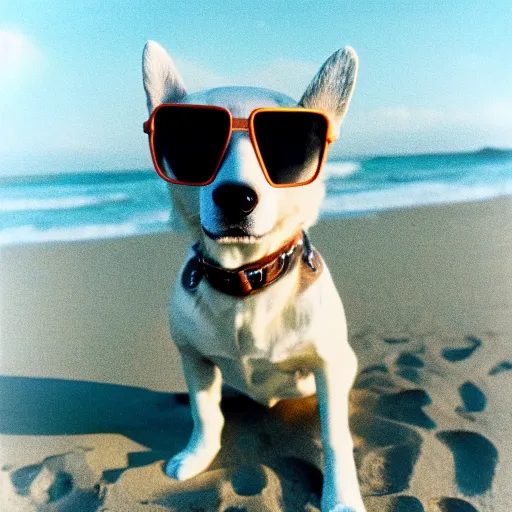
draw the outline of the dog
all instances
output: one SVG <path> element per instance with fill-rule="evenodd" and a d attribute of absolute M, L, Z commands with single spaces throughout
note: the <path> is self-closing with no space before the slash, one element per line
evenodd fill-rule
<path fill-rule="evenodd" d="M 171 184 L 169 188 L 174 210 L 196 243 L 189 253 L 171 297 L 169 308 L 171 335 L 179 350 L 189 394 L 194 427 L 188 445 L 166 464 L 166 475 L 181 480 L 191 478 L 207 468 L 220 449 L 224 419 L 220 407 L 222 382 L 270 408 L 280 399 L 318 395 L 324 462 L 324 479 L 321 502 L 322 512 L 365 512 L 360 492 L 349 426 L 349 392 L 357 371 L 357 359 L 348 342 L 343 306 L 327 267 L 308 239 L 307 231 L 317 220 L 325 186 L 320 178 L 299 186 L 272 186 L 264 174 L 260 157 L 243 123 L 256 108 L 319 110 L 328 120 L 333 137 L 337 137 L 355 86 L 358 62 L 356 52 L 349 47 L 337 51 L 324 63 L 298 102 L 278 92 L 253 87 L 224 87 L 188 94 L 181 78 L 167 52 L 155 42 L 149 41 L 143 51 L 143 81 L 150 115 L 163 105 L 172 104 L 176 113 L 181 116 L 180 105 L 220 106 L 219 115 L 241 120 L 242 128 L 233 130 L 213 180 L 200 186 Z M 186 139 L 181 126 L 173 128 L 184 144 L 192 144 L 191 157 L 203 158 L 202 142 L 217 136 L 218 131 L 198 124 Z M 172 167 L 166 159 L 153 155 L 160 174 Z M 152 127 L 145 123 L 146 132 L 151 133 Z"/>

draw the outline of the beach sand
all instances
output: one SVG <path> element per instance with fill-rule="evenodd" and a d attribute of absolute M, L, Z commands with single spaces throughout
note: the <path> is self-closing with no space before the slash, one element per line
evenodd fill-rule
<path fill-rule="evenodd" d="M 210 512 L 317 511 L 322 480 L 318 417 L 315 398 L 281 402 L 270 411 L 242 397 L 225 398 L 223 406 L 227 421 L 221 451 L 206 473 L 182 483 L 164 477 L 162 464 L 186 444 L 192 424 L 177 354 L 169 339 L 166 306 L 170 286 L 182 262 L 188 242 L 179 235 L 162 234 L 104 241 L 4 247 L 0 251 L 0 511 Z M 362 490 L 368 512 L 508 512 L 512 498 L 512 428 L 512 265 L 512 199 L 504 198 L 492 201 L 418 208 L 357 218 L 324 220 L 311 231 L 313 242 L 326 260 L 345 304 L 351 342 L 358 354 L 360 370 L 351 395 L 351 423 Z"/>

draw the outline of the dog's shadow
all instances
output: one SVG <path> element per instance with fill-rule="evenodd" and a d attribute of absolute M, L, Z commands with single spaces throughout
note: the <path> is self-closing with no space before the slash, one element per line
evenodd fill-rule
<path fill-rule="evenodd" d="M 317 397 L 295 400 L 283 400 L 270 410 L 241 395 L 226 396 L 221 405 L 226 419 L 221 450 L 207 471 L 190 480 L 181 482 L 168 478 L 164 472 L 165 462 L 185 447 L 192 429 L 192 422 L 187 395 L 158 392 L 140 388 L 92 382 L 51 379 L 0 376 L 0 435 L 12 436 L 23 455 L 21 463 L 2 461 L 17 494 L 29 500 L 31 487 L 41 473 L 55 473 L 48 495 L 53 504 L 63 500 L 63 510 L 71 510 L 75 500 L 86 494 L 93 510 L 97 510 L 98 503 L 109 506 L 109 493 L 126 498 L 128 509 L 161 510 L 247 511 L 274 510 L 318 510 L 322 484 L 322 448 Z M 362 369 L 351 396 L 351 425 L 363 494 L 368 498 L 367 509 L 377 511 L 385 502 L 388 510 L 423 510 L 419 501 L 406 493 L 421 449 L 423 432 L 432 431 L 436 426 L 422 409 L 429 401 L 419 390 L 398 390 L 389 383 L 378 393 L 373 388 L 382 381 L 381 366 Z M 71 443 L 57 453 L 50 450 L 46 459 L 39 460 L 40 455 L 28 453 L 23 436 L 59 436 L 60 440 L 69 438 Z M 91 448 L 84 449 L 92 439 L 101 438 L 90 434 L 116 434 L 126 437 L 126 443 L 108 445 L 109 438 L 93 445 L 92 454 L 95 464 L 91 465 Z M 89 474 L 86 487 L 74 488 L 73 484 L 83 480 Z M 110 453 L 118 449 L 123 452 L 112 458 Z"/>
<path fill-rule="evenodd" d="M 163 470 L 166 461 L 186 446 L 192 427 L 188 395 L 157 392 L 141 388 L 101 383 L 55 379 L 0 376 L 0 434 L 19 436 L 76 436 L 94 434 L 121 434 L 145 448 L 127 453 L 127 466 L 104 468 L 98 485 L 115 486 L 131 473 L 148 469 L 153 475 L 158 471 L 170 484 L 166 491 L 155 489 L 147 495 L 145 501 L 171 507 L 188 507 L 196 496 L 209 511 L 208 502 L 219 505 L 219 493 L 224 495 L 224 501 L 246 505 L 255 502 L 265 489 L 278 497 L 289 511 L 309 503 L 314 507 L 318 506 L 322 484 L 320 431 L 316 398 L 283 401 L 272 409 L 268 409 L 243 396 L 230 394 L 223 401 L 222 407 L 226 418 L 222 449 L 206 473 L 187 482 L 178 482 L 165 477 Z M 28 488 L 37 475 L 35 469 L 44 467 L 45 461 L 34 460 L 30 466 L 15 468 L 10 477 L 20 494 L 26 494 Z M 230 494 L 241 499 L 226 499 L 226 494 Z M 158 477 L 155 486 L 164 481 Z M 68 452 L 62 454 L 63 459 L 69 456 Z M 50 459 L 55 463 L 55 454 Z"/>

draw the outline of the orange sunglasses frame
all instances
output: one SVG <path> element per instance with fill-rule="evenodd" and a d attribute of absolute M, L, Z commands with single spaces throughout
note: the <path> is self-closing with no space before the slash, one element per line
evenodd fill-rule
<path fill-rule="evenodd" d="M 230 142 L 233 131 L 242 131 L 249 132 L 250 139 L 259 163 L 266 179 L 271 186 L 278 188 L 285 188 L 306 185 L 314 181 L 318 176 L 326 160 L 328 147 L 336 138 L 333 134 L 330 119 L 323 111 L 298 107 L 294 108 L 260 108 L 253 110 L 248 118 L 233 118 L 231 112 L 226 108 L 217 106 L 188 104 L 164 103 L 156 107 L 151 114 L 149 118 L 143 125 L 144 132 L 148 135 L 152 160 L 155 168 L 160 177 L 168 182 L 176 184 L 194 186 L 205 186 L 211 184 L 214 180 L 220 168 Z M 161 109 L 169 106 L 173 107 L 214 110 L 222 111 L 228 114 L 230 122 L 230 131 L 214 172 L 209 180 L 202 183 L 181 181 L 168 177 L 160 168 L 158 164 L 154 148 L 155 118 L 156 113 Z M 327 121 L 327 134 L 322 153 L 321 159 L 313 176 L 308 180 L 303 182 L 288 184 L 277 184 L 272 181 L 267 170 L 257 143 L 254 127 L 254 119 L 257 114 L 263 112 L 305 112 L 319 114 Z"/>

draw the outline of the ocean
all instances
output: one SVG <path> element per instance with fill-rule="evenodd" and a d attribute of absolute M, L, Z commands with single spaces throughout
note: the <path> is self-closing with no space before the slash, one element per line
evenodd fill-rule
<path fill-rule="evenodd" d="M 35 243 L 53 241 L 88 240 L 159 232 L 180 229 L 173 222 L 166 184 L 151 170 L 78 173 L 0 179 L 0 245 Z M 437 154 L 402 156 L 388 156 L 347 160 L 329 160 L 323 172 L 326 180 L 327 192 L 321 213 L 323 217 L 369 215 L 392 209 L 407 208 L 423 205 L 485 200 L 504 195 L 512 195 L 512 150 L 499 150 L 491 148 L 469 153 Z"/>

